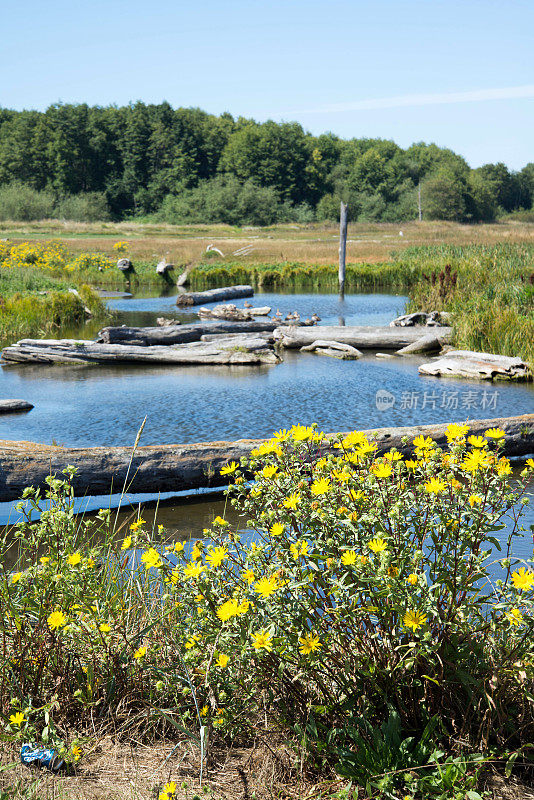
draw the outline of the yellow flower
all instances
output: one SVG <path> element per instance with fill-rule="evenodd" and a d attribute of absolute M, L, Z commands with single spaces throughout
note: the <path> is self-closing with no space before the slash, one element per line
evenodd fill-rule
<path fill-rule="evenodd" d="M 68 564 L 72 566 L 75 566 L 80 563 L 81 559 L 81 555 L 78 552 L 68 556 L 67 559 Z"/>
<path fill-rule="evenodd" d="M 499 440 L 505 438 L 505 433 L 502 429 L 496 428 L 491 428 L 485 431 L 485 437 L 492 439 Z"/>
<path fill-rule="evenodd" d="M 512 573 L 512 581 L 515 588 L 519 590 L 530 590 L 534 585 L 534 573 L 523 567 L 518 570 Z"/>
<path fill-rule="evenodd" d="M 411 584 L 412 585 L 416 585 L 418 582 L 418 578 L 417 574 L 413 573 L 411 573 L 407 578 L 407 582 Z"/>
<path fill-rule="evenodd" d="M 449 442 L 464 436 L 468 432 L 469 428 L 467 425 L 463 425 L 452 423 L 447 428 L 445 432 L 447 439 Z"/>
<path fill-rule="evenodd" d="M 134 659 L 139 660 L 141 659 L 146 655 L 147 651 L 147 647 L 145 646 L 140 646 L 136 651 L 133 656 Z"/>
<path fill-rule="evenodd" d="M 199 577 L 203 571 L 204 567 L 201 563 L 197 563 L 191 560 L 183 569 L 183 574 L 188 578 L 195 579 Z"/>
<path fill-rule="evenodd" d="M 290 432 L 295 442 L 306 441 L 312 439 L 314 435 L 314 431 L 313 428 L 301 425 L 297 425 L 292 427 Z"/>
<path fill-rule="evenodd" d="M 12 584 L 16 584 L 21 578 L 23 574 L 23 572 L 12 573 Z"/>
<path fill-rule="evenodd" d="M 275 476 L 276 472 L 278 471 L 278 467 L 274 465 L 268 465 L 263 468 L 261 473 L 263 477 L 269 479 Z"/>
<path fill-rule="evenodd" d="M 308 551 L 308 545 L 306 541 L 298 542 L 290 544 L 290 553 L 294 559 L 298 559 L 302 555 L 306 555 Z"/>
<path fill-rule="evenodd" d="M 91 569 L 94 568 L 95 564 L 95 562 L 93 558 L 89 557 L 86 561 L 86 567 Z"/>
<path fill-rule="evenodd" d="M 238 464 L 234 461 L 232 461 L 232 462 L 228 464 L 221 468 L 220 473 L 222 476 L 232 474 L 237 470 L 238 466 Z"/>
<path fill-rule="evenodd" d="M 476 449 L 465 457 L 461 465 L 463 469 L 469 472 L 476 472 L 481 468 L 489 465 L 488 453 L 482 449 Z"/>
<path fill-rule="evenodd" d="M 9 720 L 11 724 L 20 727 L 25 720 L 25 717 L 23 712 L 17 712 L 16 714 L 10 715 Z"/>
<path fill-rule="evenodd" d="M 229 525 L 229 523 L 220 516 L 218 516 L 214 519 L 213 524 L 221 527 L 225 527 Z"/>
<path fill-rule="evenodd" d="M 48 557 L 41 557 L 40 560 L 41 564 L 45 565 L 46 564 L 50 561 L 50 558 Z"/>
<path fill-rule="evenodd" d="M 206 557 L 206 562 L 210 564 L 214 568 L 218 567 L 222 562 L 228 558 L 228 550 L 224 547 L 220 546 L 215 548 L 210 548 Z"/>
<path fill-rule="evenodd" d="M 216 614 L 219 619 L 224 622 L 233 617 L 238 615 L 239 611 L 239 602 L 235 599 L 230 599 L 224 603 L 217 609 Z"/>
<path fill-rule="evenodd" d="M 405 464 L 408 469 L 415 470 L 417 466 L 417 461 L 413 460 L 407 460 L 406 459 Z"/>
<path fill-rule="evenodd" d="M 81 757 L 82 753 L 82 751 L 80 747 L 76 745 L 73 745 L 71 749 L 71 754 L 74 760 L 74 761 L 78 761 Z"/>
<path fill-rule="evenodd" d="M 469 496 L 468 501 L 471 507 L 472 507 L 479 504 L 483 502 L 483 498 L 479 495 L 477 494 L 473 494 Z"/>
<path fill-rule="evenodd" d="M 278 583 L 276 577 L 273 575 L 269 577 L 264 577 L 259 580 L 254 586 L 254 590 L 265 599 L 272 595 L 278 587 Z"/>
<path fill-rule="evenodd" d="M 356 552 L 353 550 L 347 550 L 342 554 L 341 559 L 342 564 L 346 566 L 352 565 L 356 562 L 357 556 Z"/>
<path fill-rule="evenodd" d="M 216 666 L 220 667 L 222 669 L 226 668 L 228 664 L 229 660 L 229 656 L 227 654 L 221 653 L 218 656 L 217 660 L 215 662 Z"/>
<path fill-rule="evenodd" d="M 468 441 L 471 446 L 475 448 L 481 448 L 486 447 L 487 443 L 486 439 L 482 436 L 476 436 L 472 435 L 468 437 Z"/>
<path fill-rule="evenodd" d="M 277 523 L 279 522 L 275 523 L 271 526 L 270 531 L 271 535 L 276 537 L 281 535 L 284 531 L 284 525 L 280 524 L 282 523 Z"/>
<path fill-rule="evenodd" d="M 426 623 L 427 617 L 423 614 L 417 610 L 408 610 L 405 614 L 403 618 L 403 623 L 405 627 L 410 628 L 414 631 Z"/>
<path fill-rule="evenodd" d="M 292 510 L 296 510 L 299 504 L 301 499 L 300 494 L 294 493 L 289 497 L 284 500 L 283 504 L 285 508 Z"/>
<path fill-rule="evenodd" d="M 190 555 L 191 559 L 195 561 L 199 559 L 200 558 L 202 554 L 202 550 L 200 548 L 197 543 L 195 543 Z"/>
<path fill-rule="evenodd" d="M 144 553 L 141 558 L 142 561 L 145 565 L 145 569 L 147 570 L 151 568 L 158 568 L 162 566 L 162 563 L 159 552 L 153 548 L 149 548 L 149 550 Z"/>
<path fill-rule="evenodd" d="M 499 476 L 512 474 L 512 470 L 509 460 L 504 457 L 499 460 L 497 467 L 497 472 Z"/>
<path fill-rule="evenodd" d="M 387 544 L 380 536 L 371 540 L 368 544 L 369 549 L 376 554 L 381 552 L 387 549 Z"/>
<path fill-rule="evenodd" d="M 144 524 L 146 524 L 146 520 L 145 520 L 141 517 L 136 521 L 135 521 L 130 525 L 130 529 L 135 532 L 136 531 Z"/>
<path fill-rule="evenodd" d="M 315 496 L 320 496 L 328 493 L 330 489 L 330 481 L 326 478 L 322 478 L 314 481 L 311 485 L 311 494 Z"/>
<path fill-rule="evenodd" d="M 172 548 L 173 550 L 176 554 L 183 551 L 184 549 L 184 543 L 182 542 L 176 542 Z"/>
<path fill-rule="evenodd" d="M 435 443 L 430 436 L 425 438 L 423 435 L 419 435 L 413 439 L 413 443 L 415 447 L 422 450 L 434 448 Z"/>
<path fill-rule="evenodd" d="M 266 649 L 264 650 L 271 651 L 272 649 L 272 634 L 263 629 L 255 632 L 252 636 L 252 644 L 255 650 Z"/>
<path fill-rule="evenodd" d="M 159 795 L 158 800 L 174 800 L 176 793 L 177 784 L 173 780 L 164 785 L 163 791 Z M 207 714 L 207 708 L 206 711 Z"/>
<path fill-rule="evenodd" d="M 526 460 L 526 466 L 531 469 L 534 469 L 534 459 L 532 458 L 530 458 Z"/>
<path fill-rule="evenodd" d="M 381 463 L 382 464 L 374 464 L 371 468 L 371 472 L 378 478 L 387 478 L 391 476 L 393 471 L 392 468 L 389 464 L 385 464 Z"/>
<path fill-rule="evenodd" d="M 392 451 L 387 452 L 384 457 L 390 462 L 394 461 L 398 461 L 402 460 L 402 454 L 395 450 L 390 450 Z"/>
<path fill-rule="evenodd" d="M 368 440 L 365 434 L 358 431 L 354 431 L 350 433 L 343 439 L 341 444 L 336 444 L 335 447 L 339 448 L 343 446 L 347 448 L 359 446 L 367 444 Z"/>
<path fill-rule="evenodd" d="M 322 646 L 318 635 L 316 635 L 310 632 L 299 638 L 299 642 L 300 646 L 299 649 L 301 654 L 307 655 L 321 648 Z"/>
<path fill-rule="evenodd" d="M 99 626 L 99 631 L 106 633 L 111 631 L 111 628 L 109 624 L 104 623 Z"/>
<path fill-rule="evenodd" d="M 61 611 L 54 611 L 48 616 L 47 621 L 48 625 L 51 630 L 55 630 L 63 627 L 66 625 L 67 621 L 65 614 Z"/>
<path fill-rule="evenodd" d="M 250 569 L 245 569 L 242 574 L 242 577 L 249 585 L 255 581 L 255 577 L 254 572 Z"/>
<path fill-rule="evenodd" d="M 518 608 L 514 608 L 510 610 L 512 611 L 506 613 L 505 615 L 508 620 L 512 626 L 517 626 L 523 623 L 523 615 Z"/>
<path fill-rule="evenodd" d="M 446 488 L 446 483 L 438 478 L 432 477 L 425 485 L 425 491 L 430 494 L 439 494 L 443 492 Z"/>
<path fill-rule="evenodd" d="M 185 644 L 185 649 L 190 649 L 194 648 L 201 637 L 198 635 L 194 635 L 188 639 Z"/>
<path fill-rule="evenodd" d="M 132 537 L 130 536 L 126 536 L 123 541 L 122 545 L 121 546 L 121 550 L 126 550 L 130 548 L 132 544 Z"/>

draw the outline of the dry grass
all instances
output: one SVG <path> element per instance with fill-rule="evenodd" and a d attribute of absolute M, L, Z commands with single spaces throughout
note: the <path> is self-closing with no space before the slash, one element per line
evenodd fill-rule
<path fill-rule="evenodd" d="M 221 225 L 206 225 L 176 226 L 160 223 L 124 222 L 120 223 L 78 223 L 55 221 L 45 221 L 36 223 L 4 223 L 0 231 L 1 237 L 42 239 L 61 238 L 75 252 L 98 251 L 110 254 L 112 242 L 126 239 L 130 244 L 129 255 L 135 260 L 158 260 L 164 256 L 178 264 L 194 262 L 201 258 L 208 244 L 218 247 L 227 257 L 246 244 L 253 247 L 251 254 L 240 258 L 245 263 L 278 263 L 286 261 L 296 261 L 308 264 L 331 264 L 337 262 L 338 232 L 336 225 L 315 224 L 305 225 L 281 225 L 263 228 L 238 228 Z M 388 259 L 392 251 L 416 245 L 455 244 L 494 244 L 500 242 L 534 242 L 534 223 L 507 222 L 481 225 L 465 225 L 443 222 L 405 223 L 350 223 L 346 258 L 350 262 L 380 262 Z"/>

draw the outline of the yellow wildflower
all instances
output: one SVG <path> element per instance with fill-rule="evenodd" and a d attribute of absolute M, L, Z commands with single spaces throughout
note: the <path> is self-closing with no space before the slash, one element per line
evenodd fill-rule
<path fill-rule="evenodd" d="M 465 436 L 469 430 L 469 426 L 465 425 L 461 425 L 456 423 L 451 423 L 447 428 L 445 432 L 448 442 Z"/>
<path fill-rule="evenodd" d="M 411 584 L 412 585 L 416 585 L 418 582 L 418 575 L 415 573 L 411 573 L 407 578 L 407 582 Z"/>
<path fill-rule="evenodd" d="M 169 781 L 164 787 L 162 791 L 158 796 L 158 800 L 174 800 L 176 795 L 176 791 L 177 785 L 175 781 Z"/>
<path fill-rule="evenodd" d="M 71 757 L 72 755 L 74 761 L 78 761 L 81 757 L 82 753 L 82 751 L 80 747 L 76 745 L 73 745 L 71 749 Z"/>
<path fill-rule="evenodd" d="M 157 569 L 162 566 L 162 563 L 159 552 L 153 548 L 149 548 L 141 557 L 142 562 L 145 564 L 145 569 L 155 568 Z"/>
<path fill-rule="evenodd" d="M 229 657 L 227 654 L 221 653 L 218 656 L 217 660 L 215 661 L 215 665 L 223 669 L 227 667 L 229 661 Z"/>
<path fill-rule="evenodd" d="M 190 649 L 194 648 L 200 639 L 200 635 L 193 635 L 186 641 L 185 646 L 186 649 Z"/>
<path fill-rule="evenodd" d="M 238 464 L 234 461 L 233 461 L 228 464 L 222 467 L 220 471 L 221 476 L 229 475 L 234 473 L 237 469 L 238 468 Z"/>
<path fill-rule="evenodd" d="M 485 431 L 485 437 L 490 439 L 499 440 L 505 438 L 505 433 L 502 429 L 498 428 L 491 428 Z"/>
<path fill-rule="evenodd" d="M 224 547 L 220 546 L 215 548 L 210 548 L 206 557 L 206 562 L 215 568 L 219 566 L 228 558 L 228 550 Z"/>
<path fill-rule="evenodd" d="M 321 648 L 322 646 L 319 636 L 310 632 L 299 638 L 299 642 L 300 646 L 299 649 L 301 654 L 307 655 Z"/>
<path fill-rule="evenodd" d="M 329 480 L 326 478 L 322 478 L 314 481 L 311 485 L 311 494 L 315 496 L 320 496 L 328 493 L 331 485 Z"/>
<path fill-rule="evenodd" d="M 278 467 L 274 465 L 266 465 L 262 470 L 261 474 L 264 478 L 268 479 L 273 478 L 276 474 L 278 470 Z"/>
<path fill-rule="evenodd" d="M 204 570 L 204 566 L 200 563 L 190 561 L 184 566 L 183 570 L 183 574 L 188 578 L 195 579 L 199 577 Z"/>
<path fill-rule="evenodd" d="M 405 614 L 403 618 L 403 623 L 405 627 L 410 628 L 415 631 L 420 627 L 426 623 L 427 619 L 426 615 L 423 614 L 417 610 L 408 610 Z"/>
<path fill-rule="evenodd" d="M 139 660 L 143 658 L 146 655 L 147 651 L 147 647 L 145 646 L 140 646 L 136 651 L 133 656 L 134 659 Z"/>
<path fill-rule="evenodd" d="M 446 483 L 438 478 L 432 477 L 425 485 L 425 491 L 430 494 L 441 494 L 446 488 Z"/>
<path fill-rule="evenodd" d="M 74 566 L 75 566 L 81 562 L 81 557 L 80 553 L 76 552 L 77 553 L 72 554 L 67 557 L 67 561 L 69 565 Z"/>
<path fill-rule="evenodd" d="M 477 448 L 483 448 L 488 445 L 486 439 L 482 436 L 476 436 L 472 435 L 468 437 L 468 442 L 472 447 Z"/>
<path fill-rule="evenodd" d="M 415 470 L 417 466 L 417 461 L 410 459 L 411 460 L 407 460 L 404 462 L 407 468 L 413 470 Z"/>
<path fill-rule="evenodd" d="M 13 573 L 11 577 L 12 579 L 12 584 L 16 584 L 21 578 L 23 576 L 23 572 L 16 572 L 18 573 Z"/>
<path fill-rule="evenodd" d="M 486 451 L 482 449 L 476 449 L 468 454 L 464 459 L 461 466 L 465 470 L 473 473 L 477 471 L 482 467 L 488 466 L 489 462 L 488 455 Z"/>
<path fill-rule="evenodd" d="M 233 617 L 238 615 L 239 604 L 236 599 L 233 598 L 223 603 L 217 610 L 216 614 L 219 619 L 224 622 Z"/>
<path fill-rule="evenodd" d="M 273 575 L 269 577 L 263 577 L 255 584 L 254 588 L 255 592 L 265 599 L 272 595 L 278 587 L 278 582 L 276 577 Z"/>
<path fill-rule="evenodd" d="M 11 724 L 20 727 L 25 720 L 25 717 L 23 712 L 17 712 L 17 713 L 10 715 L 9 720 Z"/>
<path fill-rule="evenodd" d="M 468 501 L 471 507 L 475 505 L 481 504 L 483 501 L 483 497 L 477 494 L 473 494 L 469 496 Z"/>
<path fill-rule="evenodd" d="M 291 428 L 290 432 L 295 442 L 307 441 L 313 438 L 314 434 L 313 428 L 300 425 L 296 425 Z"/>
<path fill-rule="evenodd" d="M 342 554 L 341 559 L 342 564 L 346 566 L 352 565 L 356 562 L 357 556 L 356 552 L 353 550 L 347 550 Z"/>
<path fill-rule="evenodd" d="M 280 523 L 276 522 L 271 526 L 270 531 L 271 535 L 276 537 L 281 535 L 284 531 L 284 527 L 285 526 Z"/>
<path fill-rule="evenodd" d="M 381 537 L 377 537 L 368 542 L 368 547 L 373 553 L 377 554 L 386 550 L 387 548 L 387 544 Z"/>
<path fill-rule="evenodd" d="M 130 529 L 135 532 L 143 525 L 146 524 L 146 520 L 145 520 L 141 517 L 136 521 L 135 521 L 130 525 Z"/>
<path fill-rule="evenodd" d="M 48 616 L 47 621 L 48 625 L 51 630 L 55 630 L 66 626 L 67 620 L 65 614 L 61 611 L 54 611 Z"/>
<path fill-rule="evenodd" d="M 221 527 L 225 527 L 229 525 L 229 523 L 225 519 L 218 515 L 214 520 L 212 523 Z"/>
<path fill-rule="evenodd" d="M 497 473 L 499 476 L 512 474 L 512 468 L 508 459 L 504 457 L 499 460 L 497 467 Z"/>
<path fill-rule="evenodd" d="M 413 443 L 416 448 L 423 450 L 427 449 L 431 449 L 435 446 L 435 442 L 433 441 L 431 437 L 424 437 L 423 435 L 419 435 L 413 439 Z"/>
<path fill-rule="evenodd" d="M 249 585 L 255 581 L 255 577 L 254 572 L 250 569 L 245 569 L 242 573 L 242 577 Z"/>
<path fill-rule="evenodd" d="M 505 615 L 509 622 L 513 626 L 517 626 L 523 623 L 523 615 L 518 608 L 514 608 L 510 610 L 512 611 L 506 613 Z"/>
<path fill-rule="evenodd" d="M 105 623 L 99 625 L 99 631 L 105 633 L 107 633 L 111 631 L 111 627 L 109 624 Z"/>
<path fill-rule="evenodd" d="M 512 581 L 515 588 L 519 590 L 530 590 L 534 585 L 534 573 L 523 567 L 518 570 L 512 573 Z"/>
<path fill-rule="evenodd" d="M 292 510 L 296 510 L 301 500 L 301 495 L 295 493 L 290 496 L 284 500 L 283 504 L 285 508 Z"/>
<path fill-rule="evenodd" d="M 252 644 L 255 650 L 259 650 L 264 649 L 268 651 L 272 651 L 272 634 L 267 631 L 263 629 L 255 632 L 252 636 Z"/>
<path fill-rule="evenodd" d="M 381 463 L 379 464 L 374 464 L 371 468 L 371 472 L 378 478 L 387 478 L 391 476 L 393 471 L 390 465 Z"/>

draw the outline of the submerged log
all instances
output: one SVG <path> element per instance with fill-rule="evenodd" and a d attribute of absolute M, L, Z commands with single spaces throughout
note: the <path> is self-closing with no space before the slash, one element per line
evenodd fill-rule
<path fill-rule="evenodd" d="M 184 365 L 212 364 L 239 365 L 274 364 L 280 360 L 264 339 L 250 339 L 235 342 L 226 341 L 221 343 L 194 342 L 186 344 L 169 346 L 158 346 L 102 344 L 91 341 L 67 340 L 39 340 L 25 339 L 3 350 L 2 357 L 5 362 L 18 363 L 40 363 L 44 364 L 59 363 L 129 363 L 133 362 Z"/>
<path fill-rule="evenodd" d="M 61 475 L 62 470 L 71 465 L 78 470 L 72 481 L 76 496 L 118 493 L 123 489 L 130 464 L 128 491 L 154 493 L 223 486 L 229 480 L 220 474 L 220 469 L 227 463 L 249 455 L 263 440 L 242 439 L 237 441 L 137 447 L 133 456 L 131 447 L 66 448 L 27 442 L 0 441 L 0 502 L 18 499 L 26 487 L 31 485 L 45 489 L 48 475 Z M 524 456 L 534 451 L 534 414 L 513 417 L 470 421 L 470 433 L 481 436 L 490 427 L 500 427 L 506 434 L 504 453 L 508 456 Z M 376 429 L 364 432 L 378 444 L 377 454 L 383 454 L 394 446 L 406 456 L 413 451 L 413 438 L 418 435 L 430 436 L 442 447 L 447 445 L 445 432 L 447 424 Z"/>
<path fill-rule="evenodd" d="M 412 328 L 392 328 L 388 326 L 322 326 L 317 328 L 282 326 L 275 331 L 275 338 L 285 348 L 301 348 L 313 343 L 320 336 L 322 340 L 335 341 L 351 345 L 359 349 L 370 349 L 397 350 L 415 342 L 421 338 L 421 330 Z M 444 327 L 435 333 L 441 343 L 445 343 L 451 335 L 451 328 Z"/>
<path fill-rule="evenodd" d="M 488 380 L 514 380 L 519 381 L 532 380 L 532 373 L 527 364 L 518 358 L 480 352 L 456 350 L 451 350 L 444 356 L 432 362 L 422 364 L 419 368 L 420 374 L 441 377 L 452 377 Z"/>
<path fill-rule="evenodd" d="M 170 325 L 159 327 L 105 327 L 99 331 L 97 341 L 103 343 L 127 345 L 133 342 L 142 342 L 147 345 L 169 345 L 199 341 L 204 334 L 252 333 L 264 331 L 274 331 L 278 323 L 266 320 L 262 321 L 236 322 L 223 322 L 208 324 Z"/>
<path fill-rule="evenodd" d="M 0 414 L 23 412 L 29 411 L 34 408 L 33 404 L 21 399 L 2 399 L 0 402 Z"/>
<path fill-rule="evenodd" d="M 397 355 L 401 355 L 401 356 L 432 352 L 437 352 L 441 349 L 442 345 L 437 335 L 433 331 L 433 333 L 425 335 L 420 338 L 413 343 L 408 345 L 397 351 Z"/>
<path fill-rule="evenodd" d="M 207 303 L 229 300 L 253 296 L 254 292 L 252 286 L 248 285 L 239 285 L 230 287 L 223 287 L 206 291 L 196 292 L 190 292 L 179 294 L 176 300 L 176 305 L 180 306 L 199 305 Z"/>

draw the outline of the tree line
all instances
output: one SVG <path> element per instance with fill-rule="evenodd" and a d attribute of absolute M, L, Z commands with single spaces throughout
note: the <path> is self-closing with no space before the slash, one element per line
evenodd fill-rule
<path fill-rule="evenodd" d="M 32 219 L 55 216 L 68 219 L 93 220 L 151 216 L 169 222 L 223 222 L 231 224 L 270 224 L 282 221 L 334 220 L 338 217 L 340 200 L 348 202 L 352 220 L 401 221 L 417 218 L 420 197 L 423 218 L 472 222 L 492 220 L 507 213 L 532 209 L 534 198 L 534 162 L 515 173 L 502 163 L 488 164 L 473 170 L 460 155 L 434 144 L 416 143 L 404 150 L 391 140 L 360 138 L 345 140 L 331 133 L 313 136 L 296 123 L 260 122 L 224 113 L 217 117 L 199 109 L 173 108 L 166 102 L 154 106 L 139 102 L 121 107 L 56 104 L 41 112 L 31 110 L 17 111 L 0 108 L 0 219 Z"/>

